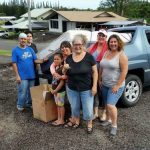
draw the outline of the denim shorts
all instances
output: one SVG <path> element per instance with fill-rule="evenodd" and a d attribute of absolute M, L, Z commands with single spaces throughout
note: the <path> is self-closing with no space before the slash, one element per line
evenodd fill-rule
<path fill-rule="evenodd" d="M 75 117 L 80 117 L 80 107 L 82 103 L 83 115 L 83 119 L 86 120 L 92 120 L 93 118 L 93 110 L 94 96 L 92 95 L 91 90 L 83 91 L 82 92 L 78 91 L 72 90 L 67 87 L 66 89 L 67 91 L 68 100 L 69 100 L 71 107 L 72 116 Z"/>
<path fill-rule="evenodd" d="M 119 99 L 123 93 L 124 90 L 124 86 L 119 88 L 118 92 L 116 93 L 112 93 L 112 87 L 107 87 L 103 85 L 102 88 L 102 95 L 105 106 L 106 104 L 115 105 L 116 105 Z"/>

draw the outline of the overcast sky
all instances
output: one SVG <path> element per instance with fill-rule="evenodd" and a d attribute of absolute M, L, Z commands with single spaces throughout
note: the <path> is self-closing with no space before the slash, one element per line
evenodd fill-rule
<path fill-rule="evenodd" d="M 75 8 L 84 9 L 88 8 L 95 9 L 98 7 L 99 7 L 99 5 L 100 1 L 104 1 L 106 0 L 32 0 L 36 3 L 37 2 L 43 2 L 50 1 L 52 5 L 56 3 L 58 3 L 58 1 L 59 1 L 59 5 L 62 6 L 70 8 L 75 7 Z M 4 1 L 7 2 L 10 0 L 0 0 L 2 2 Z"/>
<path fill-rule="evenodd" d="M 73 7 L 81 9 L 85 9 L 89 8 L 93 9 L 97 9 L 98 6 L 99 8 L 100 1 L 104 2 L 105 0 L 31 0 L 29 1 L 34 1 L 35 3 L 39 2 L 43 2 L 50 1 L 52 5 L 59 3 L 57 2 L 59 1 L 60 6 L 71 8 Z M 10 0 L 0 0 L 0 2 L 7 2 Z M 148 0 L 149 1 L 150 3 L 150 0 Z"/>
<path fill-rule="evenodd" d="M 73 7 L 77 8 L 84 9 L 88 8 L 95 9 L 98 7 L 99 7 L 100 0 L 54 0 L 49 0 L 51 3 L 52 4 L 58 3 L 58 1 L 59 1 L 59 3 L 60 6 L 69 7 L 69 8 Z M 38 2 L 43 0 L 38 0 L 34 0 L 34 2 Z M 45 0 L 44 0 L 45 2 L 46 1 L 48 0 Z"/>

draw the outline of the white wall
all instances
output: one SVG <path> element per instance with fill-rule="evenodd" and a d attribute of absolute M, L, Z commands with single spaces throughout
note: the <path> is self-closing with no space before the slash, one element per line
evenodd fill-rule
<path fill-rule="evenodd" d="M 50 19 L 49 22 L 49 32 L 51 32 L 62 33 L 62 21 L 67 21 L 65 18 L 59 15 L 58 16 L 58 29 L 51 28 L 50 23 Z M 55 20 L 56 20 L 56 19 L 55 18 Z"/>
<path fill-rule="evenodd" d="M 58 23 L 59 21 L 58 25 L 59 25 L 58 29 L 51 28 L 50 23 L 50 19 L 49 22 L 49 32 L 50 32 L 62 33 L 63 32 L 62 21 L 69 21 L 63 17 L 59 15 L 58 16 Z M 67 30 L 71 30 L 76 28 L 76 22 L 67 22 Z"/>
<path fill-rule="evenodd" d="M 76 22 L 67 22 L 67 30 L 71 30 L 76 28 Z"/>

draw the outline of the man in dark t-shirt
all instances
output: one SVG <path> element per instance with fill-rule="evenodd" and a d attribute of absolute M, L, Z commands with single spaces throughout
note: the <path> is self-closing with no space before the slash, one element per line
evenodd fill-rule
<path fill-rule="evenodd" d="M 25 33 L 27 36 L 27 45 L 33 49 L 35 53 L 36 55 L 38 51 L 36 46 L 33 42 L 33 33 L 30 31 L 26 31 Z M 35 76 L 36 74 L 35 82 L 35 86 L 38 86 L 39 84 L 39 79 L 37 66 L 35 63 Z"/>

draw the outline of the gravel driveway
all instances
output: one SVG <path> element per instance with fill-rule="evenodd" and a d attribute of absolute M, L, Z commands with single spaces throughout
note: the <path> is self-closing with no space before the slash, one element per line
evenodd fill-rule
<path fill-rule="evenodd" d="M 40 121 L 33 118 L 32 110 L 27 110 L 22 113 L 18 112 L 16 108 L 16 84 L 14 75 L 11 68 L 5 65 L 1 65 L 0 68 L 0 105 L 0 150 L 8 150 L 6 149 L 14 150 L 105 150 L 109 149 L 114 150 L 146 150 L 150 149 L 150 99 L 149 101 L 150 93 L 150 88 L 145 89 L 140 101 L 135 107 L 129 108 L 118 108 L 119 112 L 118 135 L 113 138 L 109 136 L 108 132 L 108 128 L 101 127 L 97 119 L 94 123 L 94 130 L 93 134 L 89 135 L 85 132 L 85 124 L 83 123 L 81 127 L 75 130 L 68 128 L 66 129 L 62 127 L 54 127 L 49 123 L 45 123 Z"/>

